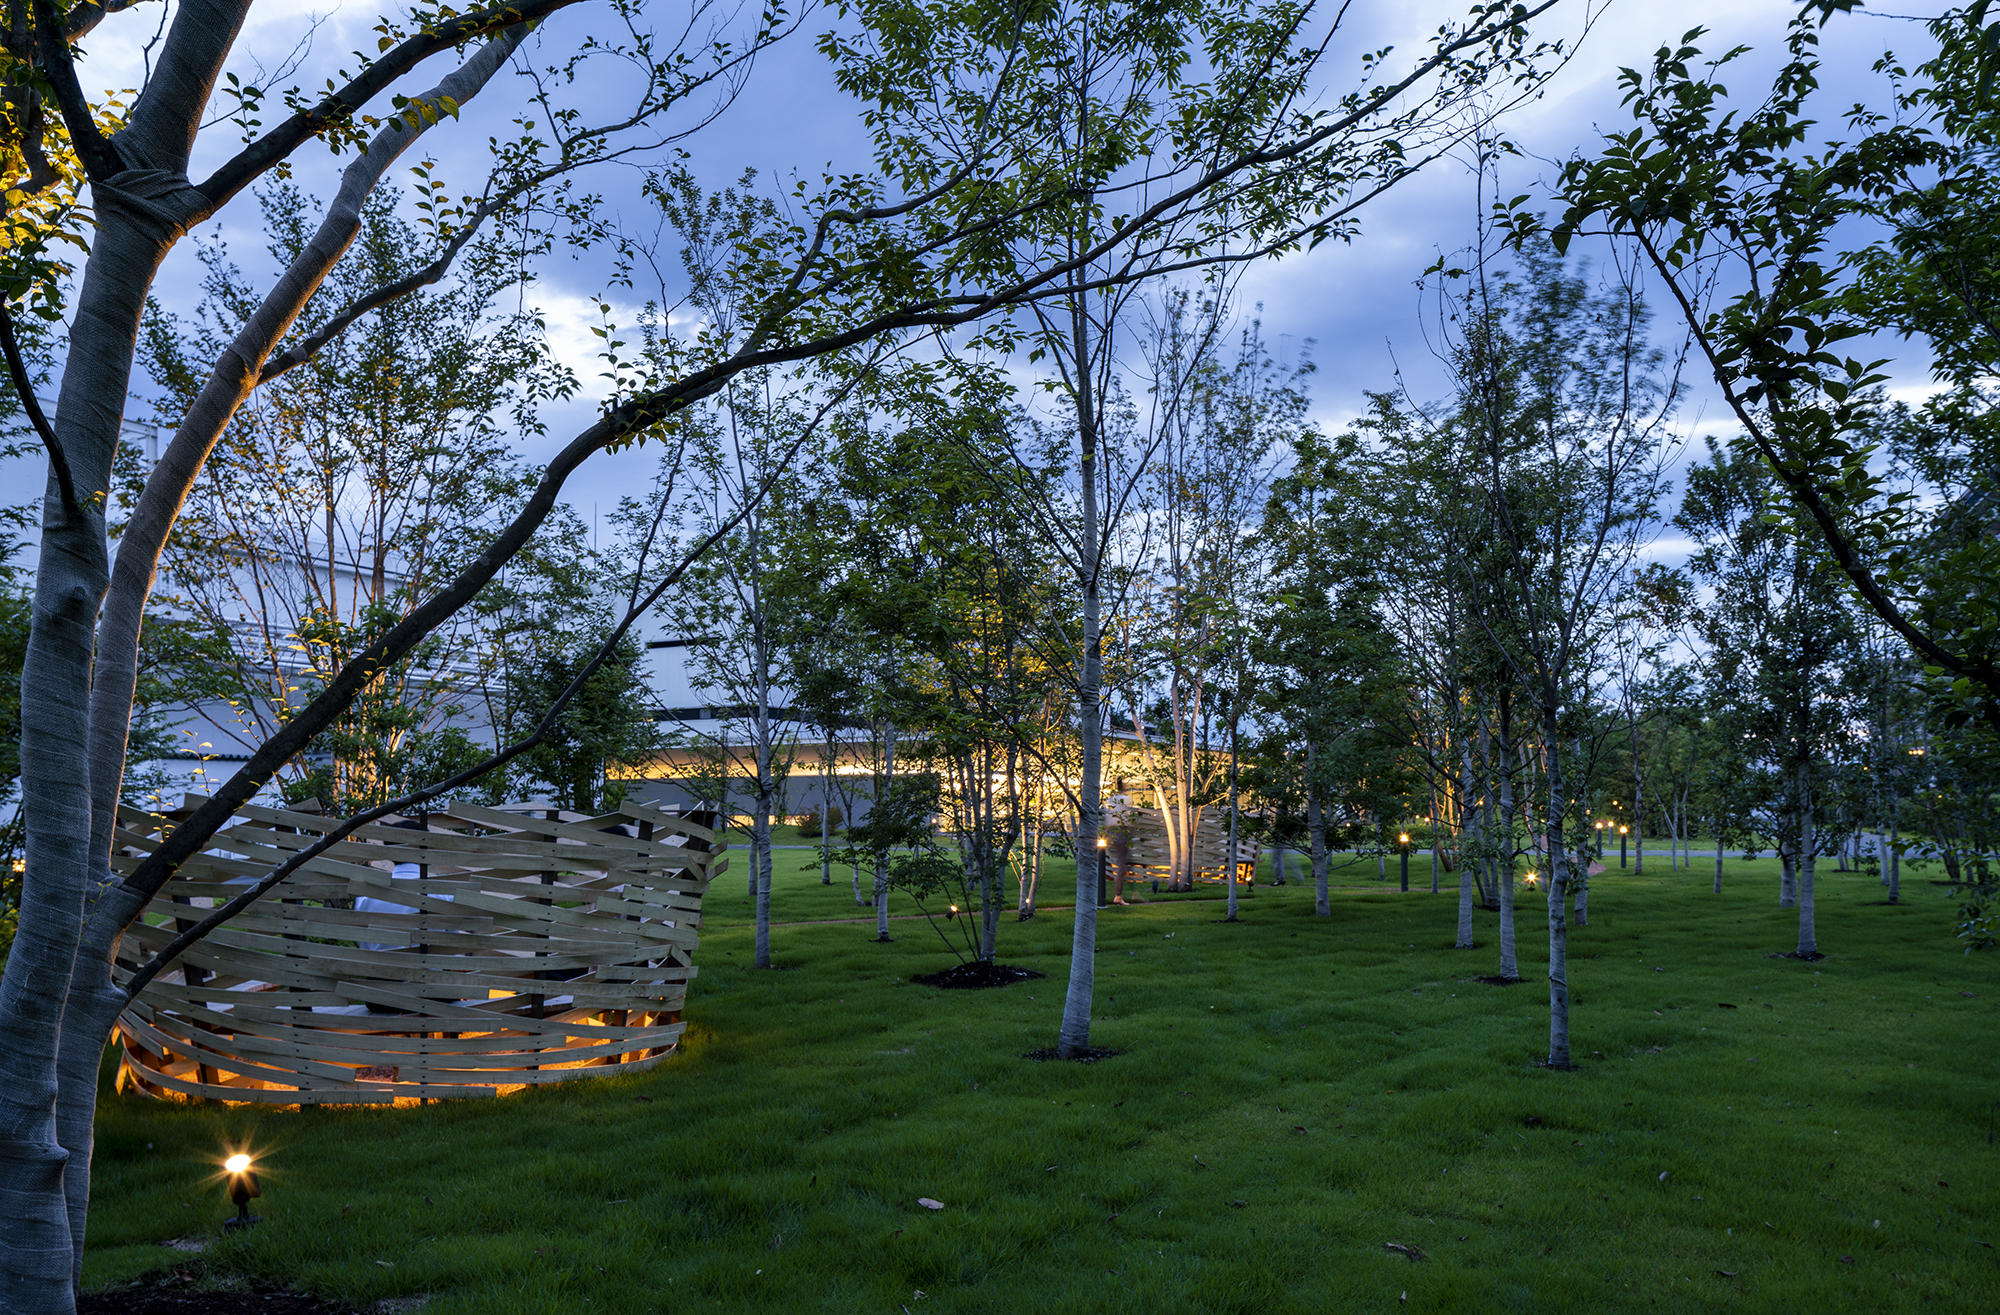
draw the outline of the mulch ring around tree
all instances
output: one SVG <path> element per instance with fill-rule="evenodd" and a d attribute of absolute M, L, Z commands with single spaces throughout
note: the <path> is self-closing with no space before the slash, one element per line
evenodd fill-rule
<path fill-rule="evenodd" d="M 308 1294 L 264 1286 L 221 1288 L 208 1287 L 191 1269 L 177 1268 L 146 1276 L 133 1285 L 81 1295 L 78 1304 L 79 1315 L 350 1315 L 346 1308 L 336 1306 Z"/>
<path fill-rule="evenodd" d="M 1480 983 L 1495 986 L 1510 986 L 1523 984 L 1529 979 L 1518 976 L 1510 977 L 1499 975 L 1483 975 L 1471 979 Z"/>
<path fill-rule="evenodd" d="M 1093 1047 L 1072 1057 L 1068 1057 L 1066 1062 L 1085 1063 L 1093 1063 L 1125 1053 L 1121 1048 Z M 1022 1058 L 1040 1062 L 1063 1061 L 1066 1059 L 1056 1047 L 1046 1047 L 1025 1053 Z"/>
<path fill-rule="evenodd" d="M 949 989 L 984 989 L 1002 987 L 1022 981 L 1045 978 L 1046 974 L 1034 970 L 982 961 L 960 962 L 949 969 L 915 976 L 911 979 L 918 984 Z"/>

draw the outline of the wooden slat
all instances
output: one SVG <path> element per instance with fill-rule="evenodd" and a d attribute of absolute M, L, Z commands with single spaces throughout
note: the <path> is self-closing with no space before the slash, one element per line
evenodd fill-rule
<path fill-rule="evenodd" d="M 183 966 L 155 978 L 122 1018 L 123 1081 L 166 1098 L 306 1105 L 485 1096 L 545 1083 L 652 1066 L 675 1049 L 707 882 L 727 864 L 713 845 L 719 816 L 634 806 L 594 818 L 452 804 L 426 817 L 427 831 L 371 823 L 328 848 L 257 903 L 188 952 Z M 324 816 L 249 805 L 168 883 L 121 942 L 117 973 L 127 976 L 192 918 L 226 901 L 339 824 Z M 129 872 L 172 826 L 172 817 L 120 810 L 116 867 Z M 415 912 L 395 913 L 353 907 L 362 895 Z M 418 864 L 420 877 L 395 877 L 402 864 Z M 652 832 L 648 840 L 604 828 Z"/>

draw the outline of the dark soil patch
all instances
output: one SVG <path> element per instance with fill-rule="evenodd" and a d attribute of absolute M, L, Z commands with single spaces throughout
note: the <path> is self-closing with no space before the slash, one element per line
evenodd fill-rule
<path fill-rule="evenodd" d="M 1064 1062 L 1092 1063 L 1125 1053 L 1121 1048 L 1093 1047 L 1082 1053 Z M 1024 1054 L 1023 1058 L 1039 1062 L 1065 1061 L 1056 1047 L 1046 1047 Z"/>
<path fill-rule="evenodd" d="M 915 976 L 911 979 L 919 984 L 949 989 L 984 989 L 1002 987 L 1022 981 L 1045 978 L 1046 974 L 1030 969 L 981 961 L 963 962 L 942 971 Z"/>
<path fill-rule="evenodd" d="M 346 1310 L 309 1295 L 272 1287 L 216 1289 L 203 1286 L 192 1269 L 173 1269 L 146 1278 L 132 1286 L 82 1295 L 78 1303 L 79 1315 L 349 1315 Z"/>
<path fill-rule="evenodd" d="M 1498 975 L 1484 975 L 1472 979 L 1478 982 L 1493 986 L 1510 986 L 1524 984 L 1528 979 L 1521 977 L 1509 977 Z"/>
<path fill-rule="evenodd" d="M 1802 954 L 1796 951 L 1770 954 L 1766 957 L 1777 959 L 1786 959 L 1810 962 L 1817 962 L 1823 960 L 1827 957 L 1824 953 L 1816 951 Z"/>

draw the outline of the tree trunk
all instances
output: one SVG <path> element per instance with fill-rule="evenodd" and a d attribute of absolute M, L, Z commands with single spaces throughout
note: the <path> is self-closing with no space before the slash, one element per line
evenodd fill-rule
<path fill-rule="evenodd" d="M 1788 909 L 1796 906 L 1796 881 L 1795 876 L 1796 844 L 1788 848 L 1782 837 L 1778 843 L 1779 854 L 1781 862 L 1781 875 L 1779 899 L 1780 909 Z"/>
<path fill-rule="evenodd" d="M 770 968 L 770 905 L 772 870 L 772 858 L 769 809 L 772 803 L 768 783 L 761 783 L 757 805 L 759 809 L 752 831 L 752 847 L 753 889 L 755 893 L 755 940 L 754 967 Z"/>
<path fill-rule="evenodd" d="M 1474 949 L 1473 906 L 1473 875 L 1475 864 L 1467 860 L 1463 835 L 1461 832 L 1460 843 L 1458 922 L 1455 949 Z M 1469 799 L 1472 773 L 1470 747 L 1465 745 L 1462 750 L 1462 766 L 1463 776 L 1460 800 Z M 1463 807 L 1456 811 L 1462 825 L 1467 818 Z"/>
<path fill-rule="evenodd" d="M 1885 856 L 1885 866 L 1889 891 L 1888 902 L 1894 904 L 1900 903 L 1900 855 L 1898 829 L 1899 818 L 1897 795 L 1892 791 L 1889 797 L 1889 827 L 1887 852 Z"/>
<path fill-rule="evenodd" d="M 1224 863 L 1224 882 L 1226 891 L 1227 909 L 1225 921 L 1237 921 L 1238 915 L 1237 848 L 1239 823 L 1238 752 L 1238 719 L 1232 698 L 1228 735 L 1230 756 L 1228 817 Z"/>
<path fill-rule="evenodd" d="M 1069 1060 L 1089 1054 L 1094 992 L 1094 964 L 1100 856 L 1095 843 L 1101 827 L 1103 696 L 1101 586 L 1103 536 L 1098 522 L 1098 425 L 1081 293 L 1072 295 L 1070 308 L 1080 449 L 1081 524 L 1079 565 L 1082 623 L 1077 709 L 1081 761 L 1077 804 L 1076 891 L 1070 969 L 1058 1042 L 1058 1055 Z"/>
<path fill-rule="evenodd" d="M 772 770 L 772 730 L 767 682 L 764 671 L 759 670 L 759 700 L 755 762 L 757 773 L 757 810 L 752 832 L 752 860 L 755 915 L 754 967 L 770 968 L 770 906 L 772 873 L 771 820 L 776 804 L 776 785 Z M 760 667 L 763 663 L 763 647 L 759 642 L 757 650 Z"/>
<path fill-rule="evenodd" d="M 1797 953 L 1802 958 L 1818 957 L 1815 922 L 1814 888 L 1816 836 L 1815 832 L 1813 790 L 1810 759 L 1802 756 L 1796 768 L 1797 791 L 1799 800 L 1798 899 L 1798 915 L 1799 919 Z"/>
<path fill-rule="evenodd" d="M 1330 917 L 1330 907 L 1328 883 L 1328 856 L 1325 818 L 1316 778 L 1316 752 L 1309 740 L 1306 749 L 1306 800 L 1312 874 L 1315 892 L 1315 916 Z"/>
<path fill-rule="evenodd" d="M 1645 784 L 1641 771 L 1635 731 L 1634 766 L 1634 788 L 1631 817 L 1632 841 L 1634 849 L 1633 871 L 1635 875 L 1643 875 L 1644 846 L 1643 835 L 1645 830 L 1643 809 Z"/>
<path fill-rule="evenodd" d="M 71 1154 L 60 1139 L 57 1115 L 60 1036 L 67 993 L 59 987 L 73 979 L 89 891 L 109 878 L 108 853 L 92 846 L 92 790 L 86 743 L 98 612 L 110 582 L 110 567 L 102 513 L 144 300 L 169 242 L 158 221 L 140 217 L 109 189 L 95 193 L 101 225 L 88 258 L 53 427 L 69 463 L 80 507 L 66 506 L 53 470 L 47 480 L 29 637 L 21 677 L 21 815 L 27 822 L 19 926 L 0 984 L 0 1218 L 7 1220 L 7 1246 L 0 1253 L 0 1310 L 69 1311 L 81 1242 L 65 1194 L 65 1165 Z M 87 1129 L 80 1156 L 90 1154 Z"/>
<path fill-rule="evenodd" d="M 889 887 L 887 870 L 888 852 L 886 848 L 878 846 L 875 852 L 873 894 L 876 917 L 877 941 L 883 943 L 890 942 L 887 899 Z M 885 733 L 884 771 L 877 800 L 878 804 L 893 788 L 895 772 L 896 728 L 892 723 Z"/>
<path fill-rule="evenodd" d="M 1564 901 L 1568 867 L 1562 840 L 1562 824 L 1566 806 L 1558 734 L 1558 710 L 1553 704 L 1545 704 L 1543 711 L 1543 732 L 1547 748 L 1548 842 L 1552 867 L 1548 895 L 1550 1033 L 1548 1063 L 1551 1068 L 1564 1069 L 1570 1068 L 1569 995 L 1566 973 L 1566 928 L 1564 920 Z"/>
<path fill-rule="evenodd" d="M 1515 898 L 1513 849 L 1515 815 L 1512 784 L 1512 748 L 1506 723 L 1506 706 L 1502 701 L 1503 730 L 1497 742 L 1499 758 L 1500 831 L 1501 851 L 1498 855 L 1500 964 L 1500 976 L 1511 980 L 1519 977 L 1516 944 Z"/>
<path fill-rule="evenodd" d="M 825 762 L 825 770 L 823 774 L 820 807 L 820 837 L 822 872 L 822 885 L 831 886 L 830 820 L 830 814 L 833 803 L 833 764 L 831 754 L 831 732 L 829 732 L 829 747 Z"/>
<path fill-rule="evenodd" d="M 1718 831 L 1716 845 L 1713 894 L 1718 895 L 1722 894 L 1724 854 L 1724 844 Z"/>

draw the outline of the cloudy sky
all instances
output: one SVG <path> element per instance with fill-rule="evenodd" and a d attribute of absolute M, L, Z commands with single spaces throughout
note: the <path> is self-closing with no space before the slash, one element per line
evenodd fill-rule
<path fill-rule="evenodd" d="M 1463 164 L 1446 160 L 1371 205 L 1353 245 L 1330 245 L 1248 272 L 1241 285 L 1246 303 L 1260 303 L 1267 336 L 1289 354 L 1313 342 L 1315 410 L 1324 423 L 1336 426 L 1358 411 L 1365 390 L 1389 387 L 1399 367 L 1419 397 L 1436 388 L 1437 375 L 1422 333 L 1423 301 L 1414 281 L 1436 255 L 1462 249 L 1471 237 L 1476 206 L 1473 176 Z M 1703 48 L 1719 51 L 1742 42 L 1759 50 L 1729 81 L 1746 94 L 1766 84 L 1794 6 L 1783 0 L 1617 0 L 1594 8 L 1569 0 L 1540 29 L 1573 45 L 1575 53 L 1537 99 L 1511 112 L 1502 129 L 1526 151 L 1503 180 L 1509 193 L 1534 192 L 1561 160 L 1628 122 L 1614 84 L 1620 65 L 1645 65 L 1654 48 L 1697 26 L 1711 29 Z M 810 37 L 831 18 L 813 13 L 798 35 L 763 57 L 726 115 L 685 144 L 699 177 L 718 185 L 753 167 L 769 181 L 865 163 L 866 140 L 852 103 L 841 97 Z M 309 86 L 375 48 L 380 6 L 355 0 L 314 8 L 271 0 L 254 10 L 234 67 L 248 80 L 266 80 L 311 33 L 295 78 Z M 548 265 L 531 297 L 549 314 L 553 348 L 574 367 L 593 393 L 551 418 L 551 444 L 590 421 L 602 390 L 591 354 L 600 293 L 629 315 L 633 296 L 604 294 L 608 267 L 602 252 L 560 257 Z M 1828 118 L 1855 99 L 1880 99 L 1883 89 L 1869 67 L 1885 49 L 1921 56 L 1924 36 L 1918 19 L 1936 10 L 1936 0 L 1909 0 L 1894 16 L 1863 13 L 1833 21 L 1825 40 Z M 1463 0 L 1354 0 L 1346 32 L 1325 64 L 1327 93 L 1337 95 L 1359 52 L 1389 45 L 1413 55 L 1439 23 L 1463 13 Z M 501 132 L 520 104 L 519 87 L 495 84 L 462 122 L 444 124 L 423 141 L 445 176 L 468 186 L 482 168 L 488 133 Z M 87 79 L 108 87 L 137 86 L 159 10 L 149 6 L 106 24 L 84 69 Z M 597 458 L 571 483 L 571 501 L 586 518 L 644 480 L 651 460 L 644 452 Z M 595 181 L 609 215 L 630 229 L 651 230 L 657 216 L 638 195 L 636 171 L 612 170 Z M 163 303 L 191 307 L 199 269 L 185 243 L 159 284 Z M 576 47 L 585 20 L 567 17 L 546 27 L 526 57 L 544 65 Z M 224 219 L 223 230 L 247 262 L 259 238 L 254 204 L 240 203 Z M 323 189 L 330 184 L 332 163 L 312 156 L 303 160 L 302 184 Z M 1719 427 L 1719 411 L 1697 391 L 1687 412 L 1690 423 Z M 649 12 L 664 27 L 686 13 L 685 5 L 654 3 Z M 1923 361 L 1898 362 L 1908 387 L 1920 387 Z M 616 75 L 593 72 L 613 93 Z"/>

